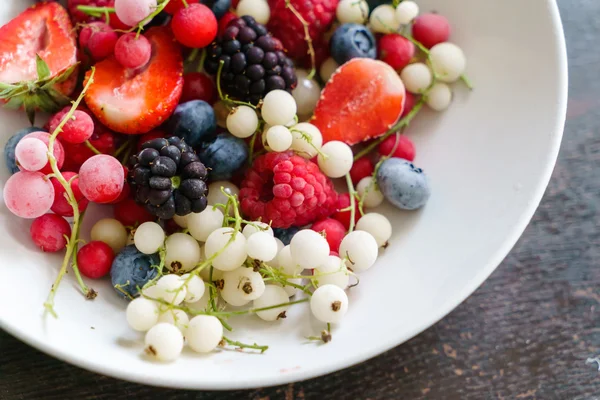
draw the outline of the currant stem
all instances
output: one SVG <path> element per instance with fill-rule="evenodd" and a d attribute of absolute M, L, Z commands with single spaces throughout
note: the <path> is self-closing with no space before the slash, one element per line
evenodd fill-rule
<path fill-rule="evenodd" d="M 89 140 L 86 140 L 85 143 L 86 147 L 91 150 L 95 155 L 104 154 L 97 149 L 97 148 L 93 146 Z"/>
<path fill-rule="evenodd" d="M 346 181 L 350 197 L 350 223 L 349 227 L 348 232 L 349 233 L 353 231 L 355 226 L 356 206 L 355 202 L 356 196 L 356 192 L 349 173 L 346 176 Z"/>
<path fill-rule="evenodd" d="M 100 7 L 90 6 L 80 5 L 76 7 L 80 11 L 88 15 L 95 17 L 100 17 L 105 16 L 105 14 L 115 13 L 115 8 L 113 7 Z"/>
<path fill-rule="evenodd" d="M 91 67 L 89 78 L 79 97 L 74 101 L 72 107 L 50 136 L 48 146 L 48 160 L 55 177 L 63 187 L 69 203 L 73 209 L 73 213 L 74 223 L 62 265 L 57 276 L 46 301 L 44 304 L 45 309 L 56 318 L 57 314 L 54 310 L 54 299 L 59 286 L 66 272 L 74 250 L 78 242 L 79 228 L 81 221 L 79 205 L 70 184 L 63 176 L 58 167 L 56 158 L 54 156 L 54 146 L 58 135 L 62 130 L 65 124 L 70 120 L 92 83 L 95 73 L 95 68 Z M 84 284 L 81 289 L 86 296 L 89 296 L 89 290 L 85 291 L 86 288 Z M 75 264 L 74 271 L 78 268 Z"/>
<path fill-rule="evenodd" d="M 425 104 L 425 101 L 422 96 L 410 112 L 406 116 L 400 120 L 385 133 L 385 134 L 373 141 L 354 156 L 354 161 L 359 159 L 372 152 L 377 146 L 391 135 L 401 129 L 409 125 L 412 120 L 419 112 Z"/>
<path fill-rule="evenodd" d="M 307 79 L 312 79 L 316 73 L 316 60 L 315 53 L 312 41 L 309 30 L 309 25 L 308 23 L 292 4 L 290 0 L 285 0 L 286 8 L 288 8 L 300 22 L 303 26 L 304 33 L 305 37 L 304 38 L 307 44 L 308 49 L 308 53 L 310 57 L 311 61 L 311 69 L 308 74 Z"/>
<path fill-rule="evenodd" d="M 235 346 L 241 349 L 248 348 L 246 349 L 251 349 L 260 350 L 261 354 L 265 352 L 269 347 L 265 345 L 266 346 L 262 346 L 255 343 L 251 345 L 236 341 L 230 339 L 225 336 L 222 337 L 223 341 L 225 341 L 228 345 Z"/>

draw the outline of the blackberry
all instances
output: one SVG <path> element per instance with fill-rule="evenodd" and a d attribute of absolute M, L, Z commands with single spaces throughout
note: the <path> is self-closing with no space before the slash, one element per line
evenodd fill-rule
<path fill-rule="evenodd" d="M 134 157 L 135 163 L 128 177 L 137 202 L 145 205 L 150 213 L 164 220 L 171 219 L 174 215 L 184 216 L 193 212 L 198 213 L 206 209 L 208 191 L 206 183 L 207 169 L 192 148 L 182 139 L 178 137 L 171 137 L 166 139 L 162 138 L 153 139 L 142 144 L 142 150 Z"/>
<path fill-rule="evenodd" d="M 235 99 L 256 104 L 270 91 L 280 89 L 290 92 L 297 86 L 297 78 L 292 60 L 286 56 L 280 41 L 269 34 L 265 26 L 256 22 L 252 16 L 244 16 L 230 22 L 222 35 L 208 47 L 208 56 L 204 66 L 210 74 L 217 74 L 220 62 L 224 62 L 221 74 L 221 85 L 224 92 Z"/>

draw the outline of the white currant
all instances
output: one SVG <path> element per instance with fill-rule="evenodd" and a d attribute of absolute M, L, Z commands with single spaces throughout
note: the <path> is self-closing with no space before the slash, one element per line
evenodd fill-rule
<path fill-rule="evenodd" d="M 240 232 L 235 232 L 233 228 L 226 227 L 217 229 L 210 234 L 207 239 L 205 245 L 205 253 L 206 259 L 213 259 L 212 264 L 214 268 L 224 271 L 231 271 L 243 265 L 247 257 L 246 248 L 246 237 Z"/>
<path fill-rule="evenodd" d="M 417 94 L 421 94 L 431 85 L 433 78 L 432 72 L 426 64 L 422 63 L 414 63 L 407 66 L 401 71 L 400 76 L 405 86 L 407 91 Z"/>
<path fill-rule="evenodd" d="M 339 252 L 341 258 L 346 259 L 346 266 L 356 272 L 361 272 L 365 271 L 373 266 L 378 256 L 378 245 L 375 239 L 370 233 L 363 231 L 353 231 L 344 237 L 340 245 Z"/>
<path fill-rule="evenodd" d="M 251 136 L 257 130 L 259 121 L 255 110 L 248 106 L 242 105 L 231 110 L 226 120 L 227 130 L 234 136 L 241 138 L 246 138 Z"/>
<path fill-rule="evenodd" d="M 286 125 L 289 121 L 293 120 L 297 110 L 296 102 L 291 94 L 284 90 L 277 89 L 269 92 L 264 96 L 261 112 L 263 120 L 270 125 Z"/>
<path fill-rule="evenodd" d="M 389 220 L 382 214 L 372 212 L 363 215 L 356 224 L 356 230 L 370 233 L 375 239 L 379 247 L 385 246 L 392 234 L 392 226 Z"/>
<path fill-rule="evenodd" d="M 287 292 L 281 287 L 274 285 L 267 285 L 265 288 L 264 293 L 258 298 L 253 301 L 253 308 L 265 308 L 275 306 L 281 304 L 288 303 L 289 299 Z M 285 317 L 285 313 L 289 309 L 289 305 L 283 306 L 267 310 L 256 312 L 256 315 L 260 318 L 266 321 L 274 321 Z"/>
<path fill-rule="evenodd" d="M 100 219 L 91 229 L 91 239 L 94 241 L 101 241 L 109 245 L 113 250 L 117 254 L 121 249 L 127 245 L 128 235 L 127 230 L 120 221 L 110 218 Z"/>
<path fill-rule="evenodd" d="M 166 323 L 158 323 L 147 332 L 145 338 L 146 353 L 160 361 L 173 361 L 179 357 L 184 345 L 184 339 L 180 330 L 172 324 Z"/>
<path fill-rule="evenodd" d="M 157 223 L 148 221 L 143 223 L 135 230 L 134 237 L 134 244 L 139 251 L 145 254 L 154 254 L 158 252 L 161 247 L 163 247 L 165 239 L 165 234 L 163 228 Z"/>
<path fill-rule="evenodd" d="M 266 262 L 270 261 L 276 257 L 277 253 L 277 243 L 272 235 L 267 232 L 263 231 L 261 232 L 257 232 L 249 236 L 246 243 L 246 252 L 250 258 Z"/>
<path fill-rule="evenodd" d="M 374 177 L 368 176 L 360 180 L 356 187 L 356 191 L 360 199 L 363 199 L 363 205 L 368 208 L 378 207 L 384 201 L 384 197 L 373 178 Z"/>
<path fill-rule="evenodd" d="M 214 350 L 220 343 L 223 337 L 223 327 L 219 319 L 214 316 L 206 315 L 197 315 L 189 321 L 188 328 L 186 334 L 187 342 L 191 349 L 200 353 L 207 353 Z"/>
<path fill-rule="evenodd" d="M 335 285 L 329 284 L 318 287 L 314 292 L 310 300 L 310 306 L 313 316 L 318 320 L 325 323 L 339 323 L 346 313 L 348 308 L 348 298 L 344 290 Z"/>
<path fill-rule="evenodd" d="M 182 233 L 174 233 L 167 238 L 165 242 L 165 249 L 166 253 L 165 260 L 165 266 L 171 271 L 178 273 L 184 273 L 193 269 L 201 260 L 201 252 L 199 242 L 188 234 Z"/>
<path fill-rule="evenodd" d="M 157 324 L 159 316 L 158 305 L 156 302 L 142 297 L 140 297 L 131 301 L 127 306 L 126 313 L 127 322 L 131 328 L 137 331 L 145 332 Z"/>
<path fill-rule="evenodd" d="M 215 230 L 223 226 L 224 214 L 218 207 L 208 206 L 206 209 L 199 213 L 192 213 L 188 215 L 187 219 L 189 234 L 195 239 L 202 242 L 205 242 L 210 234 Z"/>
<path fill-rule="evenodd" d="M 266 138 L 267 144 L 273 151 L 277 152 L 281 152 L 286 151 L 290 148 L 292 144 L 293 138 L 292 134 L 288 128 L 282 125 L 276 125 L 269 128 L 266 132 Z"/>
<path fill-rule="evenodd" d="M 353 166 L 353 153 L 351 147 L 340 141 L 329 141 L 322 146 L 321 151 L 318 155 L 318 164 L 323 173 L 329 177 L 334 178 L 339 178 L 347 174 Z"/>
<path fill-rule="evenodd" d="M 252 268 L 241 267 L 223 274 L 223 287 L 220 293 L 223 299 L 229 304 L 233 306 L 241 306 L 260 297 L 264 292 L 265 288 L 265 284 L 260 273 L 253 270 Z"/>
<path fill-rule="evenodd" d="M 329 255 L 330 251 L 329 245 L 326 239 L 320 234 L 310 229 L 304 229 L 296 233 L 293 237 L 290 243 L 290 249 L 292 260 L 299 266 L 305 269 L 314 269 L 324 262 Z"/>

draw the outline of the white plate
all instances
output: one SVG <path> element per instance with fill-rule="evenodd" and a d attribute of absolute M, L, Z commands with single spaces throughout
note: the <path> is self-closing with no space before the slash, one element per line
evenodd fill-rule
<path fill-rule="evenodd" d="M 350 309 L 344 322 L 333 329 L 333 341 L 325 346 L 306 343 L 305 336 L 317 334 L 323 327 L 311 321 L 303 305 L 293 307 L 287 320 L 274 324 L 261 323 L 255 318 L 235 320 L 233 338 L 271 346 L 263 356 L 224 350 L 206 357 L 187 352 L 176 363 L 164 364 L 149 362 L 142 355 L 142 338 L 127 327 L 123 311 L 126 305 L 115 296 L 107 282 L 93 285 L 101 294 L 94 302 L 83 300 L 70 277 L 64 281 L 55 300 L 59 319 L 42 318 L 43 303 L 60 264 L 60 257 L 43 255 L 30 243 L 28 231 L 30 223 L 12 216 L 2 204 L 0 211 L 1 252 L 0 291 L 4 303 L 0 309 L 0 326 L 22 340 L 55 357 L 96 372 L 146 384 L 197 389 L 233 389 L 273 385 L 315 377 L 361 362 L 404 342 L 438 321 L 467 297 L 491 274 L 520 236 L 538 204 L 552 172 L 563 131 L 567 94 L 566 50 L 557 6 L 553 0 L 420 0 L 423 11 L 433 9 L 447 16 L 453 25 L 452 40 L 464 48 L 469 60 L 468 73 L 477 88 L 471 93 L 459 89 L 450 110 L 441 114 L 428 113 L 421 115 L 409 130 L 418 150 L 417 163 L 429 174 L 434 194 L 423 212 L 405 213 L 389 208 L 384 209 L 394 222 L 394 237 L 374 268 L 362 275 L 360 285 L 350 291 Z M 1 145 L 19 128 L 27 125 L 25 115 L 1 110 Z M 23 0 L 0 1 L 0 23 L 4 23 L 25 7 Z M 7 171 L 2 170 L 1 181 L 6 181 Z M 93 216 L 84 224 L 89 228 L 93 222 Z"/>

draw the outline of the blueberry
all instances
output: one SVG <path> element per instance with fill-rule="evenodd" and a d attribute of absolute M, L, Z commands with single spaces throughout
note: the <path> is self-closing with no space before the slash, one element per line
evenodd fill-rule
<path fill-rule="evenodd" d="M 286 229 L 282 228 L 273 228 L 274 234 L 275 237 L 281 240 L 284 244 L 285 245 L 289 245 L 293 236 L 301 229 L 292 225 L 291 227 Z"/>
<path fill-rule="evenodd" d="M 213 180 L 226 180 L 231 178 L 234 172 L 240 168 L 247 159 L 248 155 L 248 146 L 244 140 L 235 137 L 227 133 L 223 133 L 216 136 L 213 141 L 203 143 L 197 154 L 201 161 L 209 169 L 209 177 Z"/>
<path fill-rule="evenodd" d="M 227 12 L 231 5 L 231 0 L 202 0 L 202 3 L 211 9 L 217 19 L 221 19 L 226 12 Z"/>
<path fill-rule="evenodd" d="M 138 291 L 137 287 L 143 287 L 146 283 L 157 275 L 158 271 L 153 265 L 159 265 L 159 258 L 157 254 L 149 255 L 144 254 L 138 251 L 134 245 L 129 245 L 122 249 L 120 253 L 114 258 L 111 268 L 110 274 L 113 287 L 119 284 L 119 288 L 134 297 L 138 295 Z M 119 290 L 116 291 L 123 297 L 127 297 Z"/>
<path fill-rule="evenodd" d="M 4 150 L 5 161 L 7 168 L 12 175 L 20 170 L 19 169 L 16 164 L 15 154 L 15 150 L 16 146 L 21 139 L 26 135 L 33 132 L 40 131 L 44 130 L 36 127 L 29 127 L 21 130 L 11 137 L 10 137 L 5 145 Z"/>
<path fill-rule="evenodd" d="M 427 177 L 420 168 L 415 167 L 411 162 L 404 159 L 396 158 L 390 158 L 382 163 L 377 174 L 377 183 L 385 198 L 398 208 L 408 210 L 415 210 L 425 205 L 430 196 L 430 189 Z"/>
<path fill-rule="evenodd" d="M 178 105 L 173 114 L 167 122 L 167 129 L 173 134 L 184 139 L 186 143 L 193 147 L 197 146 L 204 140 L 215 132 L 216 128 L 216 118 L 212 107 L 208 103 L 201 100 L 194 100 Z"/>
<path fill-rule="evenodd" d="M 353 58 L 367 58 L 376 59 L 376 41 L 372 33 L 364 25 L 353 23 L 347 23 L 338 27 L 331 39 L 330 46 L 331 56 L 337 63 L 341 65 Z"/>

